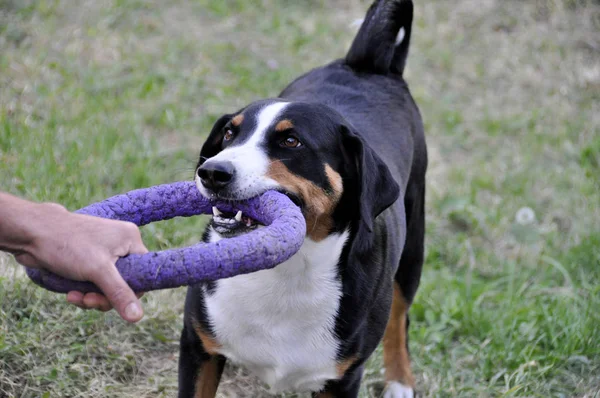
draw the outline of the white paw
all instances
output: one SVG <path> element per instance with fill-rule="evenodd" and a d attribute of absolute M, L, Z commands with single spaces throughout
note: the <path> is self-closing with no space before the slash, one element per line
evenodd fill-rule
<path fill-rule="evenodd" d="M 414 398 L 414 392 L 412 388 L 399 382 L 393 381 L 388 383 L 384 391 L 383 398 Z"/>

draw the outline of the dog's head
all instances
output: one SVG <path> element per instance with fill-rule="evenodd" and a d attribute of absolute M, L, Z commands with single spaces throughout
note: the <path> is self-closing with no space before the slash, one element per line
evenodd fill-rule
<path fill-rule="evenodd" d="M 238 112 L 222 116 L 215 124 L 201 151 L 196 173 L 196 182 L 201 193 L 206 197 L 233 201 L 244 200 L 261 194 L 268 190 L 276 190 L 286 194 L 301 207 L 307 223 L 307 235 L 311 240 L 320 241 L 332 233 L 342 231 L 353 224 L 359 233 L 372 233 L 374 218 L 398 198 L 399 190 L 387 167 L 375 152 L 362 140 L 336 111 L 323 105 L 275 100 L 264 100 L 252 104 Z M 237 235 L 257 227 L 256 223 L 242 214 L 223 214 L 215 211 L 212 227 L 224 237 Z"/>

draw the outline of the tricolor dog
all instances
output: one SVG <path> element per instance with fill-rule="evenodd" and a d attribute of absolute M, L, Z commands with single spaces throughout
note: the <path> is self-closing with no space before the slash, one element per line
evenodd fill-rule
<path fill-rule="evenodd" d="M 424 252 L 426 145 L 419 111 L 402 76 L 408 53 L 414 4 L 409 0 L 380 0 L 372 4 L 346 57 L 314 70 L 296 79 L 276 98 L 257 101 L 218 120 L 201 150 L 195 179 L 202 195 L 233 202 L 253 197 L 271 189 L 285 193 L 300 206 L 306 219 L 307 235 L 299 253 L 275 268 L 190 287 L 187 295 L 179 365 L 179 397 L 214 397 L 226 360 L 241 366 L 262 379 L 274 392 L 312 392 L 315 397 L 357 397 L 364 365 L 380 342 L 384 343 L 385 397 L 413 397 L 415 380 L 411 372 L 407 343 L 408 313 L 420 280 Z M 204 241 L 213 242 L 262 227 L 241 212 L 226 213 L 214 207 L 214 216 L 204 235 Z"/>

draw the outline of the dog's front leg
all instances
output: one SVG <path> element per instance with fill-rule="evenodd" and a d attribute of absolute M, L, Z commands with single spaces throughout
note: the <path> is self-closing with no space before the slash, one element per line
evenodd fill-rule
<path fill-rule="evenodd" d="M 191 330 L 187 327 L 184 327 L 181 338 L 180 348 L 179 369 L 179 398 L 213 398 L 215 397 L 226 360 L 223 356 L 216 354 L 212 355 L 207 352 L 195 330 Z"/>
<path fill-rule="evenodd" d="M 358 397 L 362 377 L 364 369 L 364 365 L 360 365 L 346 372 L 342 378 L 338 380 L 332 380 L 328 382 L 323 390 L 317 393 L 312 393 L 312 398 L 354 398 Z"/>

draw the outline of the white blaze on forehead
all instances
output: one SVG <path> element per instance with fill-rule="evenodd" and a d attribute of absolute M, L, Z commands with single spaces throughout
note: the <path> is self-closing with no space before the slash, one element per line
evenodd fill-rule
<path fill-rule="evenodd" d="M 241 146 L 257 146 L 264 140 L 265 134 L 270 126 L 274 123 L 278 115 L 288 106 L 288 102 L 278 102 L 266 106 L 261 109 L 256 118 L 257 122 L 255 128 L 247 142 Z"/>
<path fill-rule="evenodd" d="M 266 176 L 270 162 L 267 154 L 264 148 L 261 148 L 261 144 L 265 141 L 266 135 L 270 127 L 274 124 L 278 117 L 289 104 L 286 102 L 276 102 L 265 106 L 260 109 L 256 117 L 256 124 L 248 139 L 240 145 L 234 145 L 227 148 L 205 162 L 207 163 L 211 162 L 226 161 L 233 163 L 235 170 L 235 176 L 234 181 L 229 189 L 233 199 L 246 199 L 260 194 L 266 190 L 277 187 L 277 183 Z M 202 194 L 206 196 L 208 193 L 198 180 L 197 184 Z"/>

